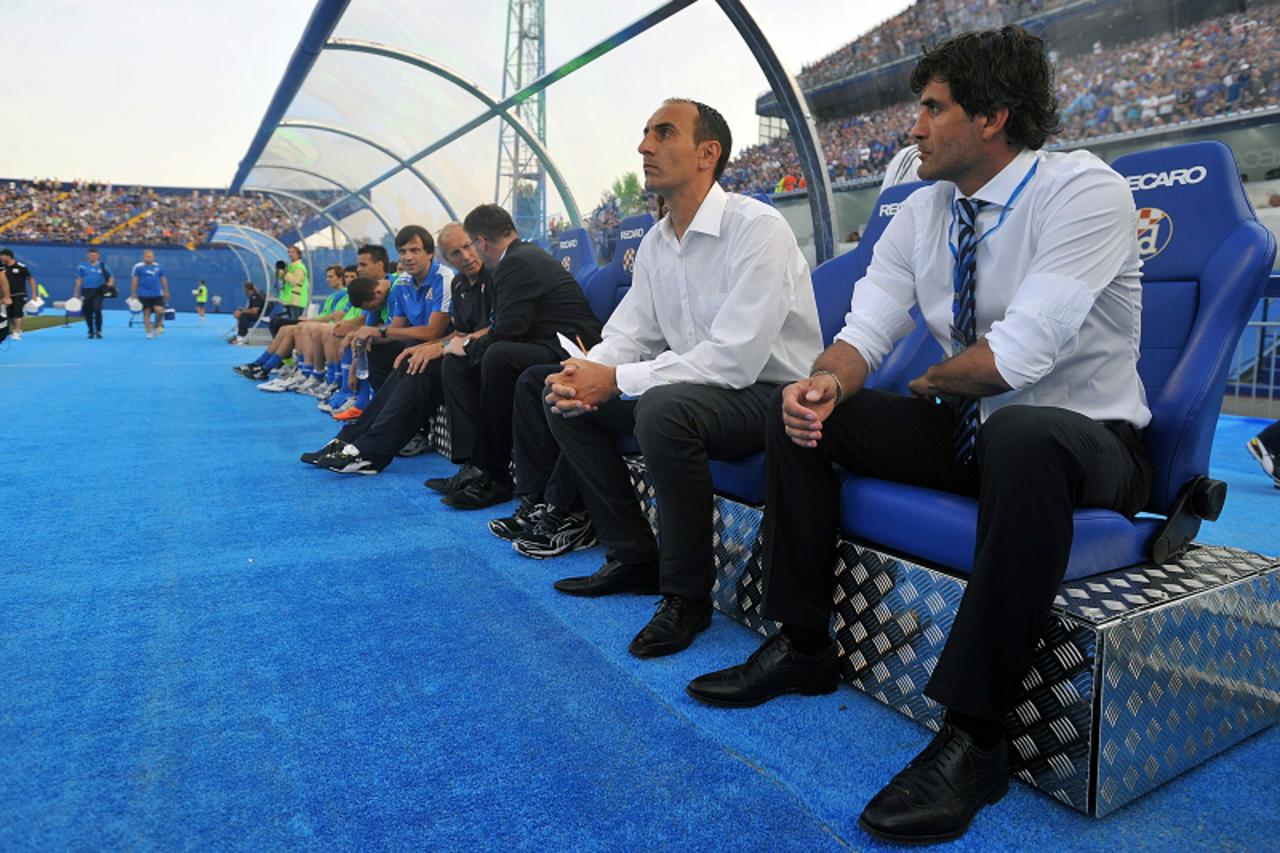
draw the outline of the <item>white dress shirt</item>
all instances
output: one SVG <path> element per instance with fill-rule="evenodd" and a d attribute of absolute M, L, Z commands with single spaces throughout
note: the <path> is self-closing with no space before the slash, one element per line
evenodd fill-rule
<path fill-rule="evenodd" d="M 804 377 L 821 349 L 822 340 L 809 270 L 790 229 L 779 212 L 764 203 L 736 194 L 728 194 L 713 184 L 681 240 L 677 240 L 668 216 L 648 231 L 636 252 L 632 286 L 603 328 L 602 341 L 587 353 L 590 360 L 616 367 L 616 384 L 623 394 L 636 397 L 652 387 L 680 382 L 741 389 L 759 382 L 782 384 Z"/>
<path fill-rule="evenodd" d="M 1015 404 L 1063 407 L 1099 421 L 1125 420 L 1142 429 L 1151 419 L 1137 368 L 1140 338 L 1141 296 L 1134 202 L 1124 179 L 1089 152 L 1050 153 L 1025 150 L 971 197 L 988 203 L 977 216 L 978 244 L 975 269 L 977 334 L 988 339 L 998 373 L 1013 389 L 981 400 L 982 419 L 1003 406 Z M 959 190 L 947 181 L 916 191 L 906 200 L 877 243 L 866 276 L 855 285 L 849 314 L 837 338 L 857 348 L 873 370 L 913 323 L 907 311 L 918 303 L 931 332 L 946 353 L 951 353 L 953 282 L 954 203 Z M 1027 175 L 1032 175 L 1010 207 L 1009 200 Z"/>

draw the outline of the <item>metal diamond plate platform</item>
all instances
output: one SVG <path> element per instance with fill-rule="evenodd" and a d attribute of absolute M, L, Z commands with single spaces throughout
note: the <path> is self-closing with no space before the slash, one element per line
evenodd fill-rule
<path fill-rule="evenodd" d="M 1023 693 L 1006 723 L 1018 777 L 1075 809 L 1102 816 L 1280 719 L 1280 566 L 1275 559 L 1228 548 L 1196 545 L 1176 563 L 1135 567 L 1064 585 L 1023 687 Z M 953 622 L 965 585 L 963 579 L 844 539 L 839 543 L 833 600 L 833 633 L 842 661 L 842 676 L 853 686 L 936 731 L 942 709 L 922 693 Z M 713 597 L 717 608 L 762 634 L 777 629 L 760 615 L 763 578 L 759 510 L 717 496 L 715 522 L 717 577 Z M 640 462 L 632 462 L 632 481 L 655 524 L 656 506 Z"/>

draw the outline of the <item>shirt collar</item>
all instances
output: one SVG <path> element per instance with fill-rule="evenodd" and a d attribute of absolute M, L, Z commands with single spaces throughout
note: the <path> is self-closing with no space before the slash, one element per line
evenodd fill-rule
<path fill-rule="evenodd" d="M 1024 148 L 996 175 L 970 197 L 1000 207 L 1004 207 L 1039 156 L 1039 152 Z M 955 197 L 958 199 L 964 197 L 957 188 Z"/>
<path fill-rule="evenodd" d="M 727 202 L 727 195 L 718 183 L 713 183 L 708 193 L 704 198 L 686 231 L 703 233 L 713 237 L 719 237 L 724 210 Z M 675 236 L 669 213 L 659 225 L 663 230 L 664 237 L 675 243 Z"/>

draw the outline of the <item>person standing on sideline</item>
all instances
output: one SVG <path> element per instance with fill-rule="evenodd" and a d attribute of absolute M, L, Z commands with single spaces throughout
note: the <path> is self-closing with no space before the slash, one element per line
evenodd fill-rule
<path fill-rule="evenodd" d="M 203 279 L 199 281 L 198 287 L 193 292 L 196 303 L 198 316 L 201 321 L 205 320 L 206 306 L 208 299 L 208 288 L 206 283 Z"/>
<path fill-rule="evenodd" d="M 102 317 L 103 288 L 113 281 L 113 276 L 101 261 L 98 249 L 91 247 L 87 250 L 87 260 L 79 264 L 77 268 L 73 297 L 82 299 L 82 311 L 88 330 L 88 338 L 102 338 Z"/>
<path fill-rule="evenodd" d="M 164 310 L 169 298 L 169 291 L 167 279 L 162 267 L 156 263 L 153 250 L 148 249 L 143 252 L 143 260 L 133 266 L 131 280 L 131 297 L 141 301 L 144 326 L 147 338 L 151 339 L 164 333 Z M 154 312 L 154 324 L 151 318 Z"/>
<path fill-rule="evenodd" d="M 11 335 L 14 341 L 22 340 L 22 322 L 25 303 L 36 298 L 38 291 L 38 286 L 26 265 L 17 261 L 11 249 L 0 250 L 0 290 L 8 315 Z M 28 297 L 28 286 L 32 292 Z"/>

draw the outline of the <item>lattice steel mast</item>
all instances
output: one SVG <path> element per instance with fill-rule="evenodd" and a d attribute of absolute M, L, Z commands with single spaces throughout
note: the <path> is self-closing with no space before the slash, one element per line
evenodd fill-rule
<path fill-rule="evenodd" d="M 495 191 L 495 202 L 511 211 L 520 235 L 526 239 L 544 235 L 546 228 L 546 177 L 541 163 L 534 152 L 506 122 L 500 125 Z M 509 0 L 502 96 L 503 100 L 545 74 L 545 13 L 543 0 Z M 540 141 L 545 142 L 545 92 L 540 92 L 511 108 Z"/>

